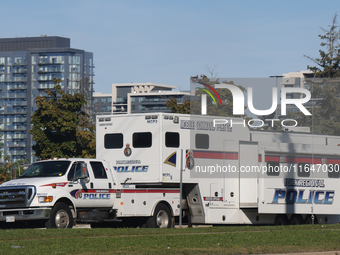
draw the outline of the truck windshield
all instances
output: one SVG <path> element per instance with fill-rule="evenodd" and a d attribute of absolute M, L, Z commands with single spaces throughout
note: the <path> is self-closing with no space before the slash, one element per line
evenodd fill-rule
<path fill-rule="evenodd" d="M 38 162 L 31 165 L 19 178 L 44 177 L 61 176 L 65 174 L 68 169 L 71 162 L 69 161 L 51 161 L 49 162 Z"/>

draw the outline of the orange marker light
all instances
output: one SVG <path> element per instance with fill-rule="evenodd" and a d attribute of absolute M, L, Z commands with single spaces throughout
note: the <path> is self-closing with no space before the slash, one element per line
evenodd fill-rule
<path fill-rule="evenodd" d="M 46 196 L 45 198 L 45 202 L 52 202 L 53 200 L 53 196 Z"/>
<path fill-rule="evenodd" d="M 56 183 L 52 183 L 52 188 L 56 188 L 57 184 L 56 186 Z"/>

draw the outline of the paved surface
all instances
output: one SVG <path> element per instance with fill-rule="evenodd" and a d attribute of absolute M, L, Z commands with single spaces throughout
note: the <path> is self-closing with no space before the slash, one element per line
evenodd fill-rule
<path fill-rule="evenodd" d="M 77 224 L 77 225 L 72 228 L 91 228 L 90 224 Z"/>

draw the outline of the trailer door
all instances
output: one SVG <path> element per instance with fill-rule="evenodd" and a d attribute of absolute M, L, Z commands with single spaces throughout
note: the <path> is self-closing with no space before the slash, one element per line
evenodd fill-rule
<path fill-rule="evenodd" d="M 230 169 L 224 173 L 224 188 L 225 194 L 224 196 L 225 200 L 224 204 L 230 208 L 234 207 L 238 208 L 239 194 L 239 184 L 237 171 L 238 167 L 238 155 L 239 143 L 233 140 L 224 140 L 224 148 L 223 146 L 224 154 L 224 160 L 223 165 Z"/>
<path fill-rule="evenodd" d="M 249 142 L 240 142 L 239 155 L 239 173 L 240 179 L 239 177 L 240 199 L 240 208 L 248 208 L 257 207 L 258 199 L 258 181 L 257 177 L 258 177 L 257 171 L 258 167 L 258 144 Z"/>

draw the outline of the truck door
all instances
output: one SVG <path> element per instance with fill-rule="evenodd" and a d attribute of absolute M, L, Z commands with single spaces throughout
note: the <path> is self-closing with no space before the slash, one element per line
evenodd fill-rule
<path fill-rule="evenodd" d="M 112 205 L 109 201 L 113 193 L 110 193 L 111 188 L 112 190 L 113 185 L 112 181 L 109 177 L 109 172 L 108 174 L 109 169 L 104 167 L 103 163 L 99 161 L 90 161 L 90 164 L 93 175 L 94 178 L 90 180 L 90 186 L 93 192 L 93 195 L 92 195 L 95 207 L 112 207 Z"/>
<path fill-rule="evenodd" d="M 229 205 L 227 206 L 231 208 L 234 207 L 238 207 L 239 191 L 239 186 L 238 177 L 237 173 L 233 173 L 229 171 L 227 171 L 224 175 L 224 189 L 225 195 L 224 194 L 225 203 L 223 204 Z M 226 166 L 234 167 L 236 170 L 238 167 L 238 152 L 239 146 L 238 142 L 231 140 L 224 140 L 224 152 L 225 152 L 223 165 Z"/>
<path fill-rule="evenodd" d="M 258 173 L 256 172 L 258 168 L 258 144 L 249 142 L 240 142 L 240 146 L 239 169 L 240 170 L 239 175 L 240 200 L 240 208 L 246 208 L 257 207 L 258 195 Z"/>
<path fill-rule="evenodd" d="M 70 181 L 68 185 L 69 191 L 71 195 L 72 199 L 74 203 L 77 207 L 86 208 L 93 207 L 93 199 L 90 198 L 91 191 L 90 180 L 90 176 L 88 171 L 86 171 L 86 173 L 88 177 L 84 179 L 85 178 L 79 179 L 82 171 L 88 169 L 88 167 L 86 163 L 82 161 L 77 161 L 79 162 L 74 162 L 71 167 L 71 169 L 68 174 L 68 180 Z M 82 168 L 85 166 L 85 169 Z"/>

